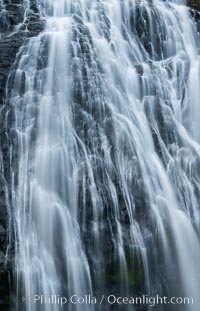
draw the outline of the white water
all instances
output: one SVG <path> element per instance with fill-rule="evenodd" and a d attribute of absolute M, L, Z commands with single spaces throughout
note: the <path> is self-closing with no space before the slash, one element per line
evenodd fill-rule
<path fill-rule="evenodd" d="M 117 0 L 99 1 L 48 0 L 37 2 L 47 21 L 45 30 L 21 49 L 17 58 L 15 81 L 10 105 L 14 107 L 16 117 L 15 128 L 18 137 L 19 157 L 17 169 L 13 167 L 13 197 L 16 249 L 16 291 L 19 298 L 24 295 L 29 299 L 25 307 L 18 305 L 18 310 L 61 310 L 58 305 L 34 305 L 31 300 L 35 294 L 57 294 L 69 297 L 74 294 L 81 296 L 89 293 L 96 296 L 109 293 L 132 296 L 139 291 L 150 295 L 187 296 L 194 298 L 196 304 L 182 307 L 184 311 L 198 311 L 200 284 L 199 202 L 200 196 L 200 144 L 199 106 L 200 64 L 198 50 L 198 34 L 185 6 L 174 3 L 158 1 L 121 1 Z M 64 310 L 83 310 L 83 306 L 67 305 Z M 84 310 L 97 310 L 97 306 L 84 305 Z M 98 307 L 102 310 L 109 310 L 107 305 Z M 161 305 L 155 310 L 163 310 Z"/>

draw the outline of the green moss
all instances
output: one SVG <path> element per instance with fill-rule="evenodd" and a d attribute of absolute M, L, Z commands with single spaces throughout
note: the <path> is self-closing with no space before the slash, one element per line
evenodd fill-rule
<path fill-rule="evenodd" d="M 200 10 L 200 0 L 188 0 L 188 6 L 195 8 Z"/>
<path fill-rule="evenodd" d="M 136 287 L 141 285 L 143 281 L 143 275 L 144 277 L 142 269 L 136 269 L 138 270 L 134 271 L 134 273 L 129 271 L 128 276 L 128 280 L 131 287 Z"/>
<path fill-rule="evenodd" d="M 114 274 L 109 274 L 108 277 L 109 280 L 114 283 L 117 283 L 121 281 L 121 274 L 119 273 L 112 273 Z"/>
<path fill-rule="evenodd" d="M 134 271 L 128 271 L 127 274 L 118 272 L 113 273 L 108 275 L 108 280 L 112 282 L 113 283 L 122 283 L 128 281 L 130 287 L 134 288 L 139 286 L 142 284 L 144 275 L 143 276 L 143 271 L 142 269 L 138 269 Z"/>

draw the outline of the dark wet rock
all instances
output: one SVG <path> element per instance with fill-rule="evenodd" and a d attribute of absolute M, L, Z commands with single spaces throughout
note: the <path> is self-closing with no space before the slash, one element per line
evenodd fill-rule
<path fill-rule="evenodd" d="M 2 311 L 6 311 L 10 310 L 10 302 L 9 293 L 7 289 L 9 288 L 9 272 L 4 270 L 3 269 L 2 271 L 0 267 L 0 293 L 1 293 L 0 298 L 0 310 Z M 0 261 L 1 259 L 1 252 L 0 254 Z"/>
<path fill-rule="evenodd" d="M 8 37 L 2 38 L 0 41 L 0 52 L 1 56 L 0 61 L 0 68 L 10 67 L 13 63 L 15 59 L 17 50 L 19 49 L 23 42 L 23 37 L 18 33 L 14 33 Z"/>
<path fill-rule="evenodd" d="M 3 32 L 11 30 L 13 26 L 15 26 L 23 22 L 24 18 L 25 10 L 24 5 L 22 5 L 21 1 L 11 1 L 13 2 L 3 0 L 0 5 L 0 31 Z"/>
<path fill-rule="evenodd" d="M 200 11 L 200 0 L 187 0 L 187 5 L 192 8 Z"/>
<path fill-rule="evenodd" d="M 2 37 L 0 40 L 0 56 L 1 54 L 0 61 L 0 95 L 1 99 L 0 104 L 4 104 L 5 100 L 6 86 L 7 77 L 8 77 L 11 67 L 14 62 L 17 53 L 19 49 L 22 45 L 24 40 L 23 35 L 22 33 L 13 33 L 8 36 Z"/>
<path fill-rule="evenodd" d="M 37 0 L 30 0 L 30 10 L 34 13 L 38 13 L 39 15 L 39 10 L 37 4 Z"/>
<path fill-rule="evenodd" d="M 14 63 L 15 59 L 20 47 L 22 47 L 28 38 L 38 35 L 44 29 L 45 25 L 45 20 L 40 17 L 39 15 L 34 13 L 30 11 L 30 15 L 25 20 L 24 24 L 21 25 L 18 32 L 10 33 L 3 35 L 0 39 L 0 56 L 1 54 L 0 61 L 0 104 L 4 104 L 6 85 L 7 78 L 10 72 L 12 64 Z"/>
<path fill-rule="evenodd" d="M 190 10 L 191 15 L 196 23 L 199 34 L 200 32 L 200 0 L 187 0 L 187 4 Z"/>
<path fill-rule="evenodd" d="M 10 276 L 12 273 L 12 265 L 14 250 L 11 246 L 8 253 L 8 229 L 9 223 L 8 218 L 8 207 L 10 194 L 8 190 L 10 187 L 10 149 L 11 141 L 13 142 L 14 137 L 10 129 L 14 121 L 12 111 L 8 112 L 6 98 L 12 88 L 13 83 L 14 70 L 13 65 L 20 48 L 26 44 L 30 37 L 37 36 L 45 27 L 45 20 L 40 16 L 36 0 L 30 0 L 30 7 L 28 10 L 21 0 L 16 0 L 10 1 L 4 0 L 0 2 L 0 106 L 1 110 L 0 119 L 0 154 L 2 158 L 3 167 L 1 167 L 0 176 L 0 311 L 6 311 L 10 310 L 9 304 L 10 288 Z M 7 81 L 9 75 L 9 86 L 7 89 Z M 23 93 L 23 86 L 22 84 L 21 92 Z M 1 173 L 3 169 L 3 175 Z"/>
<path fill-rule="evenodd" d="M 30 20 L 30 21 L 27 26 L 27 30 L 30 32 L 30 36 L 34 36 L 39 34 L 44 28 L 45 24 L 45 20 Z"/>
<path fill-rule="evenodd" d="M 23 22 L 25 9 L 24 10 L 24 6 L 19 4 L 8 4 L 4 7 L 8 14 L 8 20 L 10 25 L 18 25 L 18 24 Z"/>
<path fill-rule="evenodd" d="M 74 106 L 76 110 L 73 122 L 79 137 L 84 142 L 91 159 L 95 182 L 99 187 L 98 191 L 102 194 L 102 204 L 106 207 L 102 219 L 100 235 L 106 235 L 99 239 L 106 241 L 104 249 L 99 251 L 99 260 L 103 262 L 103 257 L 113 259 L 115 250 L 111 236 L 117 231 L 112 212 L 114 208 L 107 185 L 104 169 L 104 162 L 98 162 L 98 158 L 104 159 L 103 150 L 99 147 L 103 144 L 100 139 L 102 131 L 100 124 L 104 124 L 104 129 L 111 145 L 111 155 L 114 168 L 116 168 L 118 150 L 115 150 L 114 123 L 112 115 L 104 100 L 103 91 L 106 87 L 95 72 L 101 72 L 101 64 L 98 60 L 98 56 L 95 52 L 89 30 L 82 21 L 81 12 L 74 11 L 73 17 L 74 21 L 72 42 L 76 45 L 79 63 L 74 55 L 71 68 L 74 79 Z M 13 248 L 9 251 L 7 264 L 5 264 L 8 236 L 8 222 L 7 203 L 9 199 L 8 186 L 10 182 L 9 166 L 10 156 L 9 145 L 15 146 L 17 143 L 15 131 L 11 128 L 14 121 L 14 113 L 6 107 L 6 82 L 9 74 L 8 96 L 13 85 L 15 69 L 12 67 L 20 48 L 25 44 L 30 37 L 36 36 L 44 29 L 45 21 L 39 13 L 36 0 L 30 0 L 30 8 L 26 10 L 20 0 L 10 1 L 3 0 L 0 6 L 0 31 L 4 33 L 0 39 L 0 104 L 2 108 L 0 118 L 0 149 L 3 160 L 4 177 L 0 176 L 0 310 L 8 310 L 8 304 L 6 300 L 9 292 L 9 274 L 12 269 Z M 167 41 L 167 33 L 159 19 L 158 10 L 152 6 L 153 28 L 155 35 L 153 43 L 150 34 L 150 22 L 147 10 L 139 4 L 130 16 L 130 23 L 132 31 L 150 58 L 160 59 L 163 41 Z M 151 94 L 155 99 L 152 111 L 149 103 L 145 103 L 145 109 L 151 129 L 157 152 L 161 158 L 166 158 L 161 152 L 160 144 L 163 142 L 167 145 L 173 144 L 177 136 L 174 133 L 176 129 L 170 116 L 171 112 L 169 107 L 163 109 L 159 99 L 159 94 L 156 94 L 156 88 L 152 81 Z M 135 190 L 135 208 L 136 218 L 142 218 L 145 214 L 145 221 L 148 222 L 147 214 L 148 202 L 147 193 L 139 166 L 139 162 L 133 150 L 123 152 L 128 157 L 131 177 L 127 185 L 129 192 Z M 86 189 L 81 189 L 82 180 L 80 179 L 79 201 L 85 200 L 87 208 L 87 229 L 83 234 L 88 255 L 89 261 L 94 260 L 91 246 L 87 237 L 93 231 L 92 215 L 93 211 L 90 190 L 91 181 L 86 168 Z M 115 169 L 113 172 L 112 181 L 116 189 L 116 193 L 121 211 L 120 220 L 125 232 L 130 225 L 129 215 L 127 209 L 126 197 L 124 193 Z M 97 8 L 99 19 L 98 32 L 110 42 L 110 22 L 98 1 Z M 130 271 L 128 277 L 129 285 L 137 289 L 143 282 L 143 275 L 141 267 L 134 267 L 134 274 Z M 117 262 L 112 271 L 110 267 L 106 268 L 111 288 L 115 287 L 119 280 L 118 267 Z M 47 47 L 48 43 L 45 39 L 38 58 L 38 69 L 45 67 L 47 60 Z M 23 95 L 26 76 L 22 71 L 21 84 L 19 95 Z M 197 21 L 198 10 L 191 4 L 191 12 Z M 144 70 L 142 65 L 135 66 L 139 76 L 143 75 Z M 129 238 L 123 241 L 127 250 Z M 155 120 L 156 130 L 151 121 L 151 116 Z M 113 261 L 108 259 L 108 265 L 112 265 Z M 19 26 L 17 31 L 13 32 L 15 26 Z M 5 130 L 6 121 L 9 129 Z M 99 101 L 99 93 L 103 94 Z M 126 148 L 122 143 L 121 149 Z M 11 163 L 15 166 L 13 158 Z M 93 105 L 87 105 L 92 101 Z M 111 219 L 112 225 L 107 219 Z M 156 129 L 160 134 L 159 138 Z M 79 92 L 83 88 L 84 92 Z M 151 265 L 156 267 L 156 263 Z M 17 156 L 14 156 L 16 162 Z M 98 279 L 96 274 L 94 278 Z"/>

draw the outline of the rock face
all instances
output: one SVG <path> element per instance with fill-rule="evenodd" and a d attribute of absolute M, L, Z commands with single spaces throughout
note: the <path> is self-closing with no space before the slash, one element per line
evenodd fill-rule
<path fill-rule="evenodd" d="M 189 6 L 195 9 L 200 10 L 200 0 L 189 0 L 187 1 L 188 5 Z"/>
<path fill-rule="evenodd" d="M 29 0 L 29 7 L 26 8 L 22 0 L 0 0 L 0 113 L 0 199 L 0 310 L 5 311 L 9 310 L 10 285 L 10 281 L 12 274 L 12 260 L 14 251 L 12 245 L 8 248 L 8 241 L 10 240 L 8 235 L 9 229 L 9 212 L 12 208 L 11 204 L 9 191 L 10 187 L 10 171 L 9 167 L 10 159 L 10 149 L 9 151 L 10 141 L 14 138 L 8 134 L 7 126 L 12 123 L 12 114 L 7 115 L 7 103 L 6 98 L 9 91 L 6 86 L 6 82 L 10 73 L 12 78 L 12 66 L 19 50 L 32 36 L 36 36 L 44 29 L 45 21 L 39 12 L 36 0 Z M 191 14 L 195 19 L 200 30 L 200 0 L 188 0 L 188 5 L 191 9 Z M 142 41 L 142 36 L 145 31 L 145 38 L 144 47 L 148 52 L 151 47 L 150 42 L 146 39 L 149 37 L 148 32 L 148 24 L 145 28 L 145 24 L 137 24 L 138 37 Z M 78 88 L 74 96 L 80 104 L 81 100 Z M 105 36 L 109 39 L 110 34 L 102 29 Z M 111 283 L 117 279 L 116 275 L 111 277 Z M 137 198 L 140 203 L 142 199 L 142 196 Z M 84 30 L 80 24 L 80 33 Z M 12 83 L 9 83 L 9 88 L 12 88 Z M 108 131 L 112 133 L 111 125 Z M 158 49 L 157 54 L 161 53 Z M 78 118 L 74 121 L 78 122 Z M 137 189 L 137 185 L 133 186 Z M 124 202 L 120 202 L 122 206 Z M 82 42 L 81 37 L 79 42 Z M 140 178 L 134 178 L 137 180 Z M 88 206 L 90 205 L 88 201 Z M 9 205 L 10 209 L 8 210 Z"/>
<path fill-rule="evenodd" d="M 15 60 L 17 54 L 21 46 L 23 46 L 30 37 L 35 36 L 44 29 L 45 21 L 40 15 L 35 0 L 30 1 L 30 6 L 26 8 L 22 0 L 15 0 L 11 1 L 3 0 L 0 3 L 0 109 L 1 113 L 0 118 L 0 310 L 3 311 L 10 310 L 10 281 L 12 274 L 12 266 L 13 250 L 12 246 L 8 247 L 9 235 L 8 237 L 9 227 L 9 212 L 8 208 L 11 204 L 10 203 L 9 187 L 10 181 L 9 161 L 10 151 L 9 149 L 11 137 L 6 129 L 11 121 L 12 117 L 6 115 L 7 107 L 6 94 L 9 94 L 9 89 L 7 89 L 6 84 L 8 76 L 12 73 L 12 66 Z"/>
<path fill-rule="evenodd" d="M 187 4 L 190 9 L 191 14 L 195 21 L 197 25 L 198 32 L 200 33 L 200 0 L 187 0 Z"/>

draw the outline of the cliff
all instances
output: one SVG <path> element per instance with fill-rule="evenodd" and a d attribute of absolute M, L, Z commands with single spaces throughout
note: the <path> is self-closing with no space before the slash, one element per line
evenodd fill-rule
<path fill-rule="evenodd" d="M 32 0 L 30 7 L 26 9 L 20 0 L 13 0 L 11 4 L 9 0 L 3 0 L 0 4 L 0 108 L 1 112 L 0 123 L 0 185 L 0 310 L 3 311 L 9 310 L 10 288 L 9 284 L 12 273 L 13 246 L 10 247 L 8 254 L 6 254 L 9 239 L 8 234 L 9 230 L 9 215 L 8 206 L 11 206 L 10 200 L 9 187 L 10 182 L 9 161 L 10 150 L 9 149 L 11 137 L 9 136 L 5 126 L 9 127 L 10 115 L 7 119 L 7 109 L 6 94 L 8 91 L 6 85 L 7 78 L 12 71 L 12 66 L 15 60 L 17 54 L 20 48 L 30 37 L 35 36 L 41 31 L 43 30 L 45 22 L 38 12 L 36 1 Z"/>
<path fill-rule="evenodd" d="M 0 108 L 1 112 L 0 119 L 0 198 L 0 310 L 3 311 L 9 310 L 10 288 L 10 279 L 12 275 L 12 262 L 14 249 L 11 242 L 8 254 L 7 251 L 9 236 L 8 237 L 9 228 L 9 211 L 12 210 L 12 206 L 9 192 L 11 179 L 10 174 L 10 141 L 13 139 L 11 134 L 9 134 L 9 124 L 12 123 L 13 115 L 8 113 L 7 100 L 10 89 L 7 89 L 6 81 L 10 73 L 12 76 L 12 67 L 16 58 L 16 56 L 19 50 L 31 37 L 36 36 L 44 29 L 45 21 L 40 14 L 35 0 L 30 0 L 30 8 L 25 8 L 22 0 L 15 0 L 11 1 L 3 0 L 0 4 Z M 200 0 L 190 0 L 188 3 L 191 13 L 197 24 L 198 29 L 200 30 Z M 12 88 L 12 83 L 9 83 L 9 88 Z M 10 207 L 8 211 L 8 206 Z"/>

